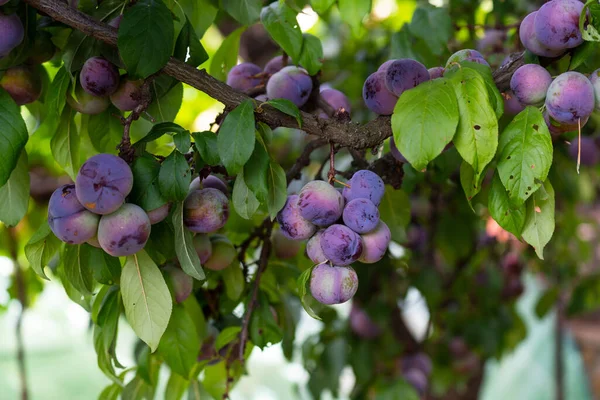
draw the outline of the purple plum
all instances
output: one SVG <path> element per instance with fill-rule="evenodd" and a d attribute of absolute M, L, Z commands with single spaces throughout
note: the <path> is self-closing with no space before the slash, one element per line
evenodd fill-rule
<path fill-rule="evenodd" d="M 143 99 L 151 95 L 147 86 L 143 86 L 144 80 L 132 80 L 122 77 L 118 89 L 110 95 L 110 100 L 116 108 L 122 111 L 132 111 L 141 104 Z"/>
<path fill-rule="evenodd" d="M 564 53 L 564 49 L 551 49 L 541 43 L 536 35 L 535 24 L 536 17 L 538 12 L 534 11 L 526 16 L 521 23 L 519 30 L 519 36 L 522 43 L 525 48 L 534 54 L 544 57 L 549 57 L 551 58 L 560 56 Z"/>
<path fill-rule="evenodd" d="M 593 138 L 589 137 L 585 137 L 581 136 L 581 154 L 580 159 L 581 165 L 588 166 L 593 166 L 597 165 L 600 160 L 600 155 L 597 147 L 595 143 Z M 576 137 L 571 143 L 569 147 L 569 154 L 573 160 L 577 160 L 579 151 L 579 141 Z"/>
<path fill-rule="evenodd" d="M 526 105 L 538 106 L 544 103 L 549 86 L 552 82 L 552 78 L 549 72 L 541 66 L 536 64 L 527 64 L 518 68 L 513 75 L 510 82 L 511 90 L 518 99 L 521 104 Z"/>
<path fill-rule="evenodd" d="M 355 334 L 362 338 L 367 339 L 372 339 L 376 338 L 382 334 L 382 329 L 376 324 L 373 321 L 366 312 L 355 303 L 353 303 L 349 316 L 350 327 Z"/>
<path fill-rule="evenodd" d="M 155 209 L 148 211 L 147 212 L 149 218 L 152 225 L 156 224 L 164 220 L 169 214 L 171 207 L 171 203 L 168 203 Z"/>
<path fill-rule="evenodd" d="M 269 99 L 266 94 L 261 94 L 257 96 L 254 99 L 261 102 L 265 102 L 269 100 Z"/>
<path fill-rule="evenodd" d="M 341 112 L 346 111 L 349 115 L 351 112 L 351 106 L 349 101 L 346 95 L 340 91 L 335 89 L 327 88 L 322 90 L 321 90 L 320 94 L 324 101 L 328 103 L 336 112 Z"/>
<path fill-rule="evenodd" d="M 584 4 L 577 0 L 553 0 L 544 4 L 538 11 L 534 21 L 534 27 L 536 36 L 539 42 L 544 46 L 552 50 L 562 51 L 563 50 L 576 47 L 583 43 L 583 39 L 579 27 L 579 20 Z"/>
<path fill-rule="evenodd" d="M 550 117 L 547 110 L 546 110 L 543 115 L 547 126 L 550 132 L 554 137 L 558 136 L 563 133 L 575 131 L 578 131 L 580 127 L 583 128 L 588 121 L 589 117 L 584 118 L 581 122 L 577 122 L 573 124 L 562 124 Z"/>
<path fill-rule="evenodd" d="M 430 78 L 429 73 L 425 66 L 415 60 L 409 59 L 400 59 L 394 61 L 387 66 L 385 84 L 388 90 L 398 97 L 405 91 L 415 87 L 421 83 L 429 80 Z"/>
<path fill-rule="evenodd" d="M 279 55 L 270 60 L 265 66 L 264 68 L 264 72 L 269 74 L 272 75 L 279 71 L 283 68 L 291 64 L 291 60 L 287 57 L 284 64 L 284 57 L 283 55 Z"/>
<path fill-rule="evenodd" d="M 75 185 L 69 184 L 56 189 L 53 193 L 48 204 L 48 222 L 52 231 L 61 241 L 71 244 L 80 244 L 92 239 L 95 237 L 98 229 L 99 217 L 83 207 L 77 198 Z"/>
<path fill-rule="evenodd" d="M 117 90 L 119 83 L 119 73 L 117 67 L 105 59 L 100 57 L 90 57 L 84 64 L 80 73 L 80 81 L 84 90 L 90 94 L 101 97 L 109 96 Z"/>
<path fill-rule="evenodd" d="M 386 71 L 377 71 L 369 76 L 366 80 L 363 87 L 363 99 L 367 107 L 372 111 L 380 115 L 390 115 L 393 113 L 398 97 L 388 90 L 385 84 L 386 76 Z"/>
<path fill-rule="evenodd" d="M 428 69 L 428 72 L 431 80 L 443 77 L 443 76 L 445 72 L 445 68 L 440 66 L 439 67 L 435 67 Z"/>
<path fill-rule="evenodd" d="M 489 67 L 489 63 L 485 59 L 481 53 L 476 50 L 470 49 L 464 49 L 458 51 L 451 55 L 447 61 L 445 69 L 454 68 L 453 64 L 459 63 L 465 61 L 474 62 L 480 64 L 485 65 Z"/>
<path fill-rule="evenodd" d="M 397 147 L 393 138 L 392 136 L 390 139 L 390 151 L 392 154 L 394 158 L 400 162 L 406 163 L 408 162 L 405 157 L 401 154 Z"/>
<path fill-rule="evenodd" d="M 66 99 L 68 104 L 77 111 L 83 114 L 93 115 L 102 113 L 109 107 L 110 103 L 109 99 L 106 97 L 100 97 L 92 95 L 83 90 L 82 86 L 77 85 L 73 93 L 75 97 L 71 95 L 70 91 L 67 92 Z"/>
<path fill-rule="evenodd" d="M 412 369 L 416 369 L 424 373 L 428 377 L 431 373 L 433 368 L 431 358 L 422 352 L 407 355 L 402 358 L 402 371 L 408 371 Z"/>
<path fill-rule="evenodd" d="M 0 87 L 7 91 L 8 93 L 17 105 L 23 105 L 31 103 L 35 101 L 40 97 L 42 89 L 42 84 L 39 75 L 29 67 L 22 65 L 21 66 L 13 67 L 6 70 L 0 79 Z"/>
<path fill-rule="evenodd" d="M 260 85 L 261 81 L 261 77 L 255 77 L 262 72 L 262 69 L 258 66 L 252 63 L 246 62 L 247 63 L 242 63 L 235 66 L 230 70 L 227 76 L 227 84 L 233 88 L 240 91 L 246 91 Z"/>
<path fill-rule="evenodd" d="M 357 233 L 362 234 L 370 232 L 378 226 L 380 214 L 377 206 L 374 205 L 372 201 L 362 198 L 357 198 L 347 203 L 343 211 L 343 218 L 344 224 Z"/>
<path fill-rule="evenodd" d="M 234 261 L 237 256 L 237 253 L 234 246 L 228 238 L 222 235 L 213 235 L 210 239 L 212 250 L 212 254 L 203 265 L 206 268 L 210 270 L 217 271 L 225 269 Z"/>
<path fill-rule="evenodd" d="M 334 224 L 327 228 L 323 233 L 320 241 L 323 252 L 327 259 L 336 265 L 343 266 L 351 264 L 359 259 L 363 251 L 363 243 L 361 237 L 347 226 L 339 224 Z"/>
<path fill-rule="evenodd" d="M 128 203 L 123 205 L 116 211 L 110 214 L 104 215 L 100 218 L 98 230 L 98 240 L 103 250 L 107 253 L 116 257 L 133 255 L 143 249 L 150 235 L 151 229 L 150 221 L 147 215 L 143 209 L 135 204 Z"/>
<path fill-rule="evenodd" d="M 123 14 L 121 14 L 116 17 L 112 19 L 108 22 L 108 25 L 114 28 L 119 29 L 123 16 Z"/>
<path fill-rule="evenodd" d="M 337 266 L 333 266 L 326 264 L 320 264 L 312 270 L 310 281 L 310 290 L 313 297 L 321 303 L 327 305 L 340 304 L 345 302 L 352 298 L 358 289 L 358 278 L 355 271 L 351 267 Z"/>
<path fill-rule="evenodd" d="M 184 202 L 183 223 L 190 231 L 198 233 L 209 233 L 214 232 L 222 228 L 228 220 L 229 214 L 229 202 L 226 196 L 220 190 L 212 188 L 201 189 L 190 192 Z"/>
<path fill-rule="evenodd" d="M 344 198 L 333 186 L 324 181 L 311 181 L 305 185 L 299 193 L 298 198 L 298 208 L 302 217 L 316 225 L 321 227 L 331 225 L 341 217 L 344 207 Z"/>
<path fill-rule="evenodd" d="M 201 181 L 199 177 L 195 178 L 190 184 L 189 189 L 190 192 L 195 190 L 199 190 L 207 188 L 212 188 L 217 189 L 227 196 L 229 195 L 229 189 L 226 184 L 226 183 L 216 176 L 212 175 L 209 175 Z"/>
<path fill-rule="evenodd" d="M 572 71 L 561 74 L 555 78 L 548 89 L 545 103 L 549 116 L 560 124 L 573 125 L 589 117 L 594 110 L 595 104 L 594 87 L 588 78 L 584 75 L 577 72 Z"/>
<path fill-rule="evenodd" d="M 285 260 L 294 258 L 300 251 L 302 246 L 301 242 L 294 240 L 290 239 L 282 233 L 280 229 L 278 229 L 273 232 L 271 239 L 275 256 L 279 259 Z"/>
<path fill-rule="evenodd" d="M 80 202 L 89 210 L 97 214 L 109 214 L 116 211 L 124 203 L 125 199 L 132 189 L 133 181 L 133 177 L 132 172 L 128 164 L 120 158 L 111 154 L 102 153 L 89 158 L 81 167 L 77 176 L 75 184 L 77 189 L 77 196 Z"/>
<path fill-rule="evenodd" d="M 484 31 L 484 36 L 477 43 L 477 50 L 482 53 L 500 53 L 504 52 L 504 44 L 507 35 L 505 30 L 489 29 Z"/>
<path fill-rule="evenodd" d="M 307 241 L 306 251 L 308 258 L 316 264 L 327 262 L 327 258 L 323 252 L 321 245 L 321 240 L 324 230 L 319 230 Z"/>
<path fill-rule="evenodd" d="M 393 63 L 397 60 L 396 59 L 386 60 L 383 64 L 381 64 L 377 71 L 381 71 L 386 72 L 388 67 Z"/>
<path fill-rule="evenodd" d="M 363 246 L 363 252 L 359 259 L 360 262 L 369 264 L 377 262 L 383 258 L 388 248 L 391 238 L 391 233 L 387 225 L 383 221 L 379 221 L 378 226 L 372 231 L 366 234 L 361 235 Z"/>
<path fill-rule="evenodd" d="M 514 116 L 518 114 L 525 109 L 525 106 L 519 102 L 518 98 L 514 94 L 514 93 L 510 90 L 502 94 L 504 105 L 504 110 L 506 115 Z"/>
<path fill-rule="evenodd" d="M 183 271 L 180 266 L 173 263 L 168 263 L 163 269 L 167 283 L 172 289 L 175 300 L 178 304 L 183 302 L 192 294 L 194 283 L 194 279 Z"/>
<path fill-rule="evenodd" d="M 363 198 L 371 200 L 378 207 L 385 192 L 385 185 L 381 178 L 375 173 L 368 170 L 358 170 L 352 177 L 348 183 L 350 186 L 343 189 L 343 195 L 347 202 L 357 198 Z"/>
<path fill-rule="evenodd" d="M 283 208 L 277 215 L 277 220 L 281 227 L 281 232 L 287 237 L 293 240 L 304 240 L 309 238 L 316 232 L 317 228 L 314 224 L 301 216 L 299 205 L 298 206 L 299 199 L 299 195 L 289 195 Z"/>
<path fill-rule="evenodd" d="M 419 394 L 421 396 L 425 394 L 427 390 L 428 384 L 428 379 L 425 373 L 417 368 L 413 368 L 403 373 L 403 377 L 407 383 L 414 387 Z"/>
<path fill-rule="evenodd" d="M 296 106 L 301 107 L 306 103 L 313 89 L 312 80 L 305 69 L 294 66 L 288 66 L 283 68 L 278 72 L 272 75 L 266 86 L 266 94 L 269 99 L 286 99 L 294 103 Z"/>
<path fill-rule="evenodd" d="M 523 263 L 520 261 L 519 254 L 515 252 L 509 252 L 502 260 L 502 268 L 505 274 L 511 275 L 519 275 L 522 271 L 524 267 Z M 591 145 L 595 146 L 592 139 Z M 575 156 L 576 159 L 576 153 Z"/>
<path fill-rule="evenodd" d="M 6 15 L 0 13 L 0 58 L 4 57 L 22 42 L 24 38 L 24 28 L 22 22 L 16 14 Z"/>
<path fill-rule="evenodd" d="M 211 257 L 212 253 L 212 244 L 210 238 L 205 234 L 196 234 L 193 239 L 194 247 L 202 265 L 204 265 L 209 258 Z"/>

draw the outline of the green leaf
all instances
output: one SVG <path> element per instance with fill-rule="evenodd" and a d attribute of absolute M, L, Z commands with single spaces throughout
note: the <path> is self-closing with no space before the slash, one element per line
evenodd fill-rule
<path fill-rule="evenodd" d="M 447 49 L 447 45 L 452 36 L 453 28 L 449 12 L 447 8 L 431 7 L 424 8 L 418 7 L 414 13 L 410 25 L 410 31 L 417 37 L 423 39 L 433 54 L 440 56 Z"/>
<path fill-rule="evenodd" d="M 192 319 L 182 306 L 175 306 L 166 330 L 163 335 L 159 345 L 158 350 L 171 370 L 177 373 L 188 380 L 193 368 L 196 363 L 196 359 L 200 350 L 200 342 L 198 339 L 195 325 Z"/>
<path fill-rule="evenodd" d="M 260 134 L 256 133 L 257 144 L 256 142 L 252 155 L 244 167 L 244 180 L 251 192 L 255 194 L 260 203 L 265 203 L 269 192 L 268 188 L 267 177 L 269 167 L 270 157 L 268 153 L 268 148 L 265 146 Z"/>
<path fill-rule="evenodd" d="M 558 287 L 554 287 L 545 291 L 541 297 L 538 300 L 535 306 L 535 310 L 536 316 L 540 319 L 544 318 L 547 314 L 554 306 L 559 298 L 560 293 Z"/>
<path fill-rule="evenodd" d="M 158 178 L 158 184 L 161 194 L 167 199 L 173 201 L 180 201 L 185 199 L 188 193 L 190 182 L 191 184 L 191 172 L 185 156 L 178 151 L 174 150 L 163 162 L 161 166 Z"/>
<path fill-rule="evenodd" d="M 90 246 L 86 248 L 86 254 L 88 262 L 92 269 L 94 279 L 99 282 L 106 285 L 113 285 L 118 283 L 120 279 L 121 269 L 119 258 L 111 256 L 101 249 Z"/>
<path fill-rule="evenodd" d="M 220 159 L 230 175 L 238 174 L 253 152 L 255 139 L 255 124 L 253 104 L 251 100 L 246 100 L 227 115 L 221 126 L 217 137 L 217 141 Z"/>
<path fill-rule="evenodd" d="M 453 140 L 455 146 L 464 160 L 472 166 L 475 173 L 475 180 L 477 181 L 487 165 L 493 160 L 498 144 L 498 123 L 495 113 L 489 103 L 487 90 L 483 78 L 474 70 L 467 68 L 459 68 L 451 74 L 450 80 L 456 95 L 459 113 L 459 121 L 456 133 Z"/>
<path fill-rule="evenodd" d="M 302 126 L 302 119 L 300 111 L 296 105 L 290 101 L 285 99 L 272 99 L 265 102 L 265 103 L 282 112 L 295 118 L 298 124 L 298 127 L 301 128 Z"/>
<path fill-rule="evenodd" d="M 600 275 L 596 274 L 584 278 L 576 285 L 571 296 L 569 304 L 567 309 L 568 315 L 575 315 L 586 312 L 595 311 L 597 310 L 600 304 Z"/>
<path fill-rule="evenodd" d="M 116 384 L 112 384 L 110 385 L 105 387 L 100 394 L 98 398 L 98 400 L 118 400 L 119 396 L 121 393 L 123 389 L 120 385 Z"/>
<path fill-rule="evenodd" d="M 284 206 L 287 198 L 287 183 L 285 171 L 283 169 L 276 161 L 271 160 L 267 172 L 267 185 L 268 189 L 267 208 L 272 221 L 274 220 L 278 213 Z"/>
<path fill-rule="evenodd" d="M 118 46 L 119 52 L 129 74 L 135 77 L 145 78 L 153 74 L 166 65 L 173 50 L 174 30 L 172 17 L 170 11 L 161 0 L 140 0 L 131 7 L 126 9 L 119 28 L 118 39 Z"/>
<path fill-rule="evenodd" d="M 118 323 L 121 312 L 121 296 L 117 287 L 113 286 L 109 290 L 103 300 L 97 316 L 97 325 L 101 328 L 101 332 L 104 348 L 113 353 L 116 343 L 118 327 Z"/>
<path fill-rule="evenodd" d="M 250 25 L 257 21 L 260 15 L 262 4 L 262 0 L 221 0 L 221 6 L 226 12 L 243 25 Z"/>
<path fill-rule="evenodd" d="M 161 169 L 161 165 L 151 154 L 145 154 L 140 157 L 136 158 L 132 164 L 133 182 L 132 190 L 129 196 L 129 201 L 140 206 L 147 211 L 155 210 L 167 203 L 167 199 L 162 195 L 159 186 L 159 174 Z"/>
<path fill-rule="evenodd" d="M 302 273 L 297 280 L 297 284 L 299 295 L 300 300 L 303 307 L 307 314 L 313 318 L 318 320 L 322 320 L 307 303 L 307 297 L 308 297 L 306 288 L 311 277 L 312 271 L 315 267 L 311 267 L 302 272 Z"/>
<path fill-rule="evenodd" d="M 66 101 L 66 94 L 71 82 L 69 72 L 64 66 L 59 69 L 49 87 L 46 94 L 45 103 L 47 107 L 47 114 L 41 125 L 35 133 L 41 136 L 50 136 L 54 134 L 58 126 Z"/>
<path fill-rule="evenodd" d="M 187 18 L 186 22 L 178 36 L 175 46 L 174 53 L 174 57 L 179 59 L 194 67 L 197 67 L 206 61 L 209 57 L 206 51 L 202 45 L 193 27 Z"/>
<path fill-rule="evenodd" d="M 143 250 L 138 253 L 128 257 L 122 271 L 121 278 L 121 289 L 126 316 L 131 326 L 139 338 L 147 344 L 154 353 L 167 326 L 172 312 L 172 302 L 170 293 L 161 272 L 149 256 Z"/>
<path fill-rule="evenodd" d="M 455 94 L 451 84 L 447 79 L 441 78 L 422 83 L 413 89 L 403 92 L 395 107 L 391 122 L 395 142 L 399 150 L 414 168 L 418 170 L 423 170 L 429 162 L 438 156 L 452 139 L 456 131 L 459 118 L 457 102 Z"/>
<path fill-rule="evenodd" d="M 286 4 L 282 2 L 274 2 L 262 9 L 260 16 L 261 21 L 264 27 L 276 43 L 294 60 L 299 60 L 302 49 L 303 36 L 296 18 L 296 12 Z"/>
<path fill-rule="evenodd" d="M 45 220 L 30 239 L 24 249 L 25 254 L 33 270 L 42 278 L 48 280 L 48 278 L 44 272 L 44 267 L 48 265 L 50 261 L 60 248 L 60 241 L 51 231 L 47 221 Z"/>
<path fill-rule="evenodd" d="M 197 300 L 194 296 L 189 296 L 182 304 L 186 311 L 191 317 L 195 325 L 198 336 L 198 340 L 201 342 L 206 336 L 206 328 L 207 326 L 206 319 L 200 306 Z"/>
<path fill-rule="evenodd" d="M 163 399 L 168 400 L 181 400 L 183 397 L 190 384 L 190 382 L 175 372 L 171 372 L 169 379 L 166 386 Z"/>
<path fill-rule="evenodd" d="M 215 347 L 217 351 L 221 350 L 223 347 L 237 339 L 238 335 L 242 330 L 241 326 L 231 326 L 222 330 L 217 337 L 215 343 Z"/>
<path fill-rule="evenodd" d="M 198 280 L 204 280 L 205 276 L 200 260 L 193 244 L 193 234 L 185 226 L 183 222 L 183 203 L 178 202 L 172 215 L 172 220 L 174 232 L 175 251 L 181 267 L 185 273 Z"/>
<path fill-rule="evenodd" d="M 245 27 L 240 27 L 231 33 L 221 44 L 219 48 L 212 57 L 209 70 L 210 75 L 224 82 L 228 73 L 231 68 L 237 64 L 237 60 L 241 35 L 245 31 Z"/>
<path fill-rule="evenodd" d="M 163 122 L 153 126 L 146 136 L 136 142 L 135 145 L 138 145 L 144 143 L 148 143 L 157 139 L 168 133 L 177 133 L 186 132 L 186 129 L 175 123 L 171 122 Z"/>
<path fill-rule="evenodd" d="M 323 14 L 329 10 L 333 5 L 336 1 L 337 0 L 311 0 L 311 6 L 316 13 L 319 14 Z"/>
<path fill-rule="evenodd" d="M 175 145 L 177 149 L 180 153 L 184 154 L 188 152 L 191 146 L 191 140 L 190 133 L 186 131 L 187 132 L 181 132 L 177 133 L 173 136 L 173 140 Z"/>
<path fill-rule="evenodd" d="M 259 208 L 260 204 L 255 194 L 250 190 L 245 181 L 244 176 L 244 170 L 243 169 L 238 174 L 235 181 L 232 196 L 232 201 L 236 212 L 244 219 L 250 219 Z"/>
<path fill-rule="evenodd" d="M 220 161 L 218 150 L 217 136 L 214 132 L 208 131 L 202 132 L 195 132 L 191 135 L 194 137 L 195 146 L 202 159 L 206 164 L 211 165 L 218 165 Z"/>
<path fill-rule="evenodd" d="M 510 200 L 516 205 L 521 205 L 541 186 L 541 182 L 545 181 L 552 163 L 553 151 L 551 137 L 541 112 L 536 108 L 530 106 L 517 115 L 501 134 L 498 147 L 498 171 L 503 184 L 509 193 Z"/>
<path fill-rule="evenodd" d="M 504 100 L 501 93 L 499 91 L 493 78 L 491 69 L 486 65 L 468 61 L 464 61 L 460 63 L 463 67 L 475 70 L 483 78 L 487 91 L 490 105 L 494 110 L 497 119 L 501 118 L 504 112 Z"/>
<path fill-rule="evenodd" d="M 84 294 L 92 294 L 94 287 L 94 283 L 92 269 L 89 263 L 88 251 L 92 246 L 85 244 L 80 245 L 66 245 L 63 254 L 63 263 L 65 276 L 76 290 Z"/>
<path fill-rule="evenodd" d="M 401 190 L 395 190 L 391 185 L 386 185 L 384 195 L 379 206 L 380 218 L 390 228 L 392 239 L 397 242 L 401 242 L 406 238 L 405 228 L 410 221 L 411 216 L 409 199 L 406 193 Z"/>
<path fill-rule="evenodd" d="M 482 187 L 482 183 L 485 176 L 485 172 L 480 175 L 478 180 L 475 179 L 475 172 L 471 166 L 463 160 L 460 167 L 460 177 L 461 185 L 465 194 L 467 200 L 471 208 L 473 209 L 471 202 L 474 197 L 479 193 Z"/>
<path fill-rule="evenodd" d="M 50 143 L 52 155 L 58 164 L 65 170 L 72 180 L 75 180 L 80 166 L 79 163 L 80 138 L 74 118 L 76 112 L 68 106 L 63 112 L 60 119 L 60 123 Z"/>
<path fill-rule="evenodd" d="M 275 344 L 280 342 L 283 338 L 283 332 L 281 328 L 276 322 L 270 307 L 267 297 L 264 293 L 260 293 L 258 303 L 258 305 L 252 314 L 249 332 L 252 343 L 261 349 L 263 349 L 269 344 Z"/>
<path fill-rule="evenodd" d="M 600 41 L 600 5 L 594 0 L 588 0 L 584 6 L 580 15 L 579 24 L 579 28 L 582 34 L 582 38 L 586 41 Z"/>
<path fill-rule="evenodd" d="M 145 400 L 154 398 L 152 386 L 143 379 L 137 374 L 123 389 L 122 394 L 122 400 Z"/>
<path fill-rule="evenodd" d="M 0 182 L 0 186 L 4 186 L 8 180 L 13 170 L 18 165 L 19 157 L 27 142 L 28 138 L 28 134 L 26 126 L 20 113 L 20 109 L 12 99 L 8 93 L 0 88 Z"/>
<path fill-rule="evenodd" d="M 350 25 L 351 30 L 354 36 L 359 36 L 363 27 L 363 21 L 366 16 L 370 14 L 372 5 L 372 0 L 338 0 L 338 7 L 342 20 Z"/>
<path fill-rule="evenodd" d="M 304 37 L 300 56 L 298 61 L 300 65 L 305 68 L 310 75 L 316 75 L 321 69 L 323 65 L 322 61 L 323 59 L 323 48 L 320 39 L 310 34 L 304 34 L 303 37 Z"/>
<path fill-rule="evenodd" d="M 202 38 L 207 29 L 208 29 L 215 19 L 219 10 L 214 0 L 178 0 L 178 4 L 181 6 L 194 29 L 198 38 Z"/>
<path fill-rule="evenodd" d="M 0 221 L 9 226 L 16 226 L 26 214 L 29 203 L 30 181 L 27 152 L 22 151 L 16 166 L 12 171 L 9 178 L 4 185 L 0 187 Z M 0 116 L 0 121 L 2 120 L 2 116 Z"/>
<path fill-rule="evenodd" d="M 526 213 L 525 204 L 517 205 L 512 204 L 507 192 L 502 183 L 497 173 L 495 173 L 488 197 L 488 208 L 493 219 L 504 229 L 513 234 L 518 238 L 520 237 L 525 223 Z"/>
<path fill-rule="evenodd" d="M 183 98 L 183 84 L 177 83 L 162 96 L 157 98 L 155 96 L 153 101 L 148 108 L 147 113 L 156 119 L 156 121 L 161 123 L 173 121 L 180 110 Z M 156 93 L 158 89 L 157 82 L 160 76 L 152 82 L 153 91 Z"/>
<path fill-rule="evenodd" d="M 580 66 L 585 62 L 593 57 L 594 53 L 597 52 L 599 47 L 597 42 L 593 42 L 585 41 L 583 44 L 577 47 L 572 51 L 568 70 L 574 70 Z"/>
<path fill-rule="evenodd" d="M 244 290 L 245 284 L 245 280 L 241 269 L 239 260 L 236 257 L 233 262 L 226 268 L 222 271 L 223 281 L 225 285 L 225 293 L 228 298 L 234 301 L 239 299 Z"/>
<path fill-rule="evenodd" d="M 544 248 L 551 238 L 554 232 L 555 226 L 555 203 L 554 190 L 549 181 L 545 181 L 543 188 L 546 189 L 537 191 L 527 203 L 527 211 L 524 228 L 522 234 L 523 239 L 528 243 L 533 246 L 539 258 L 543 260 L 543 252 Z"/>
<path fill-rule="evenodd" d="M 87 123 L 88 134 L 93 146 L 98 152 L 105 153 L 111 153 L 115 151 L 121 140 L 123 132 L 123 127 L 118 118 L 114 117 L 119 114 L 118 109 L 111 107 L 102 113 L 94 115 L 89 115 L 88 124 Z"/>

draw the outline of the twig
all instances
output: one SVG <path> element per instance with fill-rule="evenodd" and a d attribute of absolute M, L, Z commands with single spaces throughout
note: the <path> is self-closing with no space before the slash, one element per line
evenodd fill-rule
<path fill-rule="evenodd" d="M 146 111 L 152 100 L 152 97 L 150 91 L 150 85 L 156 75 L 152 75 L 145 80 L 139 91 L 140 99 L 140 104 L 125 118 L 121 116 L 121 122 L 123 126 L 123 134 L 121 142 L 118 146 L 119 152 L 119 156 L 127 162 L 129 163 L 133 162 L 134 150 L 131 146 L 130 134 L 131 124 L 139 119 L 142 114 Z"/>
<path fill-rule="evenodd" d="M 271 244 L 270 235 L 272 230 L 273 224 L 269 219 L 266 219 L 264 224 L 265 226 L 265 233 L 263 240 L 259 262 L 259 266 L 256 273 L 253 285 L 253 289 L 250 301 L 248 302 L 242 325 L 242 329 L 240 335 L 240 339 L 239 360 L 244 364 L 244 356 L 246 344 L 248 340 L 249 327 L 251 319 L 251 317 L 257 302 L 261 277 L 268 264 L 268 260 L 271 250 Z"/>
<path fill-rule="evenodd" d="M 288 171 L 286 174 L 286 177 L 288 184 L 293 180 L 298 177 L 302 169 L 310 164 L 310 155 L 317 149 L 325 145 L 327 141 L 323 139 L 315 139 L 307 144 L 304 149 L 302 153 L 295 163 Z"/>
<path fill-rule="evenodd" d="M 15 228 L 8 228 L 9 251 L 15 268 L 15 278 L 17 290 L 17 297 L 21 307 L 16 324 L 15 329 L 17 344 L 17 357 L 21 390 L 21 400 L 29 400 L 28 390 L 25 351 L 23 339 L 22 328 L 23 316 L 28 304 L 25 280 L 22 269 L 18 261 L 17 242 L 16 232 Z"/>
<path fill-rule="evenodd" d="M 335 167 L 335 149 L 334 144 L 330 142 L 330 146 L 329 161 L 330 167 L 328 173 L 328 181 L 331 185 L 335 179 L 336 172 Z"/>

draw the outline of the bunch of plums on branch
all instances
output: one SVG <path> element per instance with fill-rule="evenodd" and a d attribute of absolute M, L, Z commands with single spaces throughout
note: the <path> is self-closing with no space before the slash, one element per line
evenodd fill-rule
<path fill-rule="evenodd" d="M 355 295 L 358 285 L 357 273 L 349 266 L 355 262 L 374 263 L 382 259 L 386 252 L 391 238 L 390 230 L 380 218 L 378 207 L 384 194 L 384 183 L 378 175 L 368 170 L 356 171 L 345 187 L 341 190 L 324 181 L 312 181 L 306 184 L 297 195 L 288 196 L 286 204 L 277 217 L 283 235 L 292 240 L 307 240 L 307 255 L 316 265 L 312 271 L 310 282 L 310 290 L 314 298 L 325 305 L 344 303 Z"/>

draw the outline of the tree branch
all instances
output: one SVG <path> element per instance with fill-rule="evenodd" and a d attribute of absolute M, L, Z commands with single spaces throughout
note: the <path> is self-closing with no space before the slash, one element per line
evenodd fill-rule
<path fill-rule="evenodd" d="M 374 147 L 392 135 L 390 116 L 381 116 L 363 125 L 350 122 L 341 122 L 334 119 L 323 119 L 311 114 L 301 112 L 303 124 L 302 129 L 308 134 L 315 135 L 344 147 L 359 149 Z M 223 82 L 219 81 L 211 76 L 204 70 L 199 70 L 172 57 L 162 71 L 170 76 L 195 88 L 202 91 L 223 104 L 228 109 L 234 108 L 249 97 L 243 93 L 236 91 Z M 28 4 L 45 13 L 52 18 L 112 46 L 117 46 L 117 30 L 102 22 L 96 20 L 58 0 L 23 0 Z M 262 113 L 257 113 L 256 118 L 272 127 L 281 127 L 298 128 L 297 120 L 269 107 L 264 109 Z M 521 53 L 505 66 L 494 72 L 494 78 L 498 87 L 502 91 L 507 89 L 513 72 L 523 63 L 523 57 Z"/>

